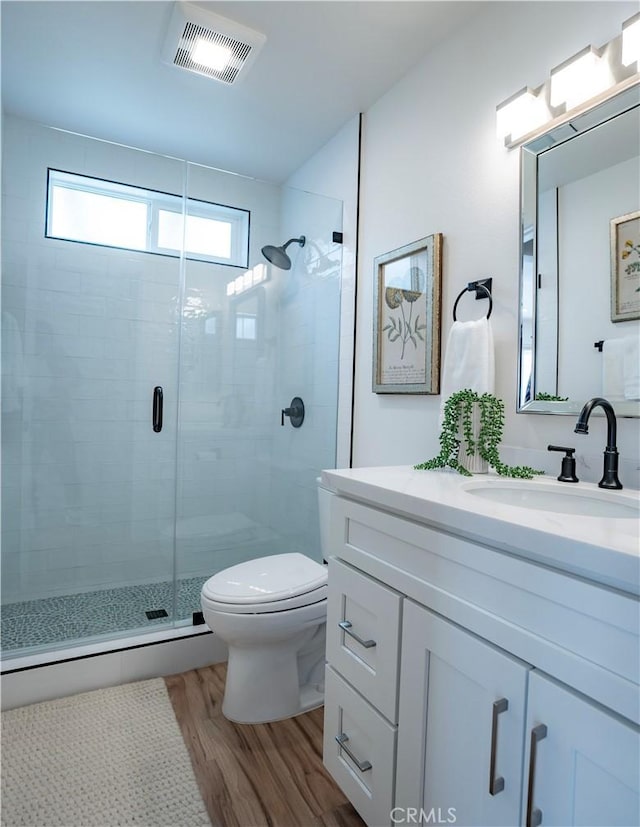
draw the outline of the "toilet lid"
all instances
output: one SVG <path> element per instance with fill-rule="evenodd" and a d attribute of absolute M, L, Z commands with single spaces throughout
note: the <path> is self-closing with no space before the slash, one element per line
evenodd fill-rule
<path fill-rule="evenodd" d="M 202 592 L 203 596 L 218 603 L 241 604 L 264 604 L 308 593 L 321 588 L 327 581 L 327 571 L 326 567 L 299 553 L 286 553 L 252 560 L 233 566 L 213 576 L 203 585 Z"/>

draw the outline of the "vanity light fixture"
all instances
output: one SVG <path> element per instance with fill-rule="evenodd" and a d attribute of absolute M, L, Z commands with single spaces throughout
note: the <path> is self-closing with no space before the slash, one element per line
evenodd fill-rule
<path fill-rule="evenodd" d="M 544 101 L 544 97 L 540 94 L 542 86 L 536 90 L 525 87 L 497 106 L 497 132 L 499 139 L 509 135 L 510 140 L 514 140 L 534 130 L 548 119 L 549 113 Z"/>
<path fill-rule="evenodd" d="M 622 30 L 622 65 L 629 66 L 633 63 L 640 63 L 640 12 L 623 23 Z"/>
<path fill-rule="evenodd" d="M 598 94 L 610 85 L 606 63 L 599 52 L 591 46 L 587 47 L 558 66 L 551 70 L 550 89 L 550 103 L 552 107 L 558 107 L 565 104 L 567 110 L 571 109 Z"/>
<path fill-rule="evenodd" d="M 496 111 L 498 137 L 504 140 L 505 147 L 512 148 L 536 137 L 549 129 L 585 112 L 592 106 L 607 100 L 625 89 L 640 83 L 640 12 L 622 23 L 622 34 L 597 49 L 590 45 L 551 70 L 549 79 L 536 89 L 526 87 L 500 103 Z"/>

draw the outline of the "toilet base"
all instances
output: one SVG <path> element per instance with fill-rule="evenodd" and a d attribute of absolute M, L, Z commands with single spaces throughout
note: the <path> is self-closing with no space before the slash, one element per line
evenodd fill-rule
<path fill-rule="evenodd" d="M 301 701 L 301 709 L 299 714 L 318 708 L 324 705 L 324 684 L 321 684 L 318 688 L 318 685 L 303 687 L 300 693 Z"/>
<path fill-rule="evenodd" d="M 301 631 L 297 645 L 289 639 L 285 645 L 230 646 L 225 689 L 222 710 L 224 716 L 235 723 L 257 724 L 290 718 L 321 706 L 324 700 L 325 624 Z"/>
<path fill-rule="evenodd" d="M 300 690 L 300 702 L 296 711 L 285 714 L 279 714 L 274 717 L 262 717 L 258 720 L 254 720 L 255 716 L 243 714 L 244 710 L 240 712 L 242 718 L 233 717 L 233 705 L 226 705 L 223 703 L 222 711 L 225 718 L 234 723 L 239 724 L 252 724 L 269 723 L 295 717 L 321 707 L 324 705 L 324 687 L 319 691 L 317 687 L 308 686 L 304 687 Z M 231 710 L 227 707 L 231 706 Z"/>

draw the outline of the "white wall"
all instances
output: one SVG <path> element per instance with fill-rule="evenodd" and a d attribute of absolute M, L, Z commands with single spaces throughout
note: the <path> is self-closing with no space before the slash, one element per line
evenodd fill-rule
<path fill-rule="evenodd" d="M 597 47 L 620 34 L 621 23 L 637 11 L 635 3 L 572 2 L 502 3 L 475 17 L 472 23 L 452 36 L 365 113 L 363 135 L 360 255 L 358 279 L 354 461 L 356 466 L 406 464 L 424 460 L 438 453 L 438 397 L 373 395 L 371 389 L 373 294 L 373 258 L 433 232 L 444 233 L 443 304 L 442 342 L 445 346 L 455 297 L 469 280 L 488 275 L 493 276 L 494 308 L 492 319 L 496 346 L 497 394 L 506 401 L 505 445 L 544 450 L 549 442 L 573 445 L 598 457 L 605 444 L 605 421 L 594 421 L 588 437 L 575 436 L 571 417 L 515 415 L 517 336 L 519 200 L 519 152 L 506 150 L 495 136 L 495 106 L 516 90 L 544 82 L 552 68 L 591 42 Z M 638 421 L 620 421 L 618 443 L 622 454 L 638 464 Z M 467 298 L 458 318 L 478 316 L 486 304 Z"/>

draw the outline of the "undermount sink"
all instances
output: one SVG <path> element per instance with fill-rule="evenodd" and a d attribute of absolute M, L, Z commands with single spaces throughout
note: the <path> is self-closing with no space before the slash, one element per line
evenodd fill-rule
<path fill-rule="evenodd" d="M 527 483 L 527 481 L 513 482 L 487 480 L 468 483 L 462 487 L 469 494 L 496 503 L 541 511 L 602 518 L 640 518 L 640 502 L 637 498 L 617 492 L 611 492 L 589 489 L 578 489 L 560 484 Z"/>

